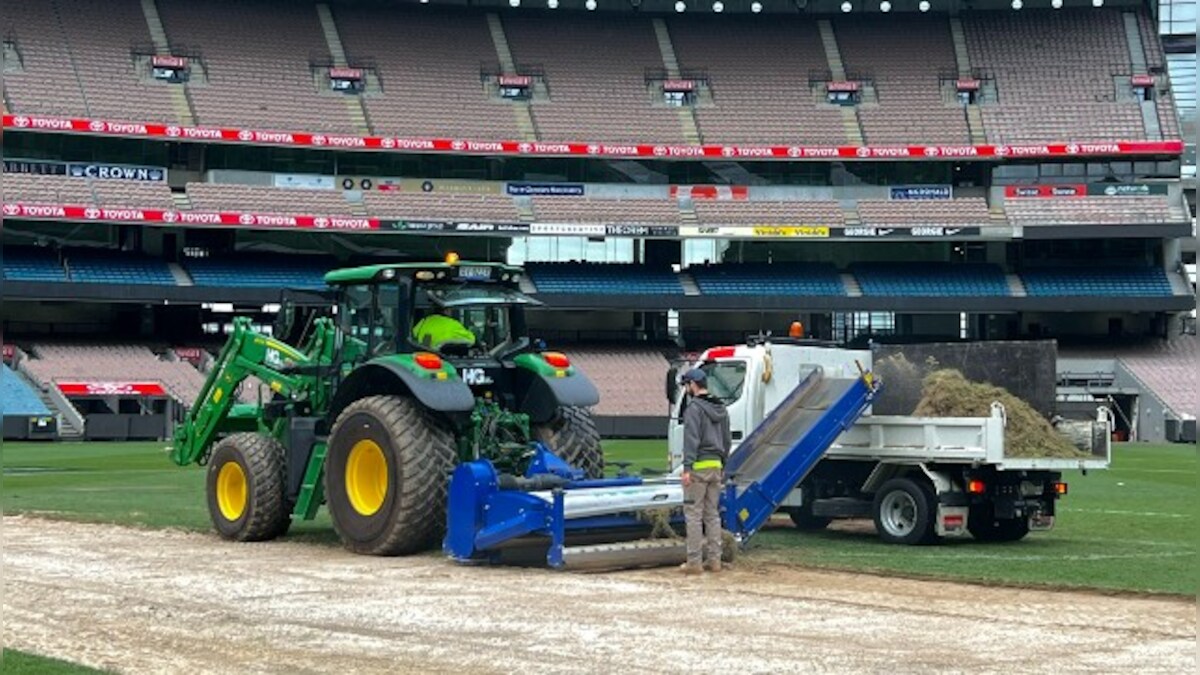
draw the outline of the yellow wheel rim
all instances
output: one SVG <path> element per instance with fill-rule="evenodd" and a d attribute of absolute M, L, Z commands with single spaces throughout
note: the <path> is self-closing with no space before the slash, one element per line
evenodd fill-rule
<path fill-rule="evenodd" d="M 222 515 L 229 521 L 236 521 L 244 514 L 248 500 L 248 484 L 245 473 L 240 464 L 234 461 L 228 461 L 220 469 L 216 483 L 216 494 L 218 506 Z"/>
<path fill-rule="evenodd" d="M 345 485 L 347 494 L 353 508 L 361 515 L 370 516 L 378 512 L 383 505 L 388 491 L 388 471 L 387 462 L 382 449 L 376 442 L 368 439 L 358 441 L 352 448 L 347 461 L 345 473 Z"/>

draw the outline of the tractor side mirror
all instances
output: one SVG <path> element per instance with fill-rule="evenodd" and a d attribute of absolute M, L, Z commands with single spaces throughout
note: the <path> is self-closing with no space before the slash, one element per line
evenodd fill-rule
<path fill-rule="evenodd" d="M 286 342 L 289 338 L 295 327 L 296 315 L 296 308 L 294 300 L 291 294 L 285 290 L 281 298 L 280 308 L 277 314 L 272 328 L 273 336 Z"/>
<path fill-rule="evenodd" d="M 678 377 L 679 366 L 673 364 L 669 369 L 667 373 L 665 387 L 666 385 L 666 396 L 670 404 L 673 405 L 677 402 L 679 390 Z"/>

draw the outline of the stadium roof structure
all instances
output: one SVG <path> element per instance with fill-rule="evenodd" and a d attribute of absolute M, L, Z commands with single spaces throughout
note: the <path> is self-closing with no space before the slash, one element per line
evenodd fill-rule
<path fill-rule="evenodd" d="M 629 12 L 676 14 L 798 14 L 911 13 L 923 12 L 956 14 L 960 12 L 1033 9 L 1052 9 L 1051 0 L 391 0 L 393 4 L 423 4 L 431 6 L 449 6 L 487 8 L 503 8 L 515 11 L 538 11 L 547 10 L 570 11 Z M 1057 9 L 1072 9 L 1098 7 L 1139 7 L 1145 4 L 1139 0 L 1063 0 Z M 358 4 L 351 0 L 340 0 L 349 4 Z"/>

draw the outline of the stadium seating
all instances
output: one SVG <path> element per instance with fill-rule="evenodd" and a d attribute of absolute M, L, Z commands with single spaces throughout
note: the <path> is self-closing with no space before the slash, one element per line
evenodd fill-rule
<path fill-rule="evenodd" d="M 815 22 L 805 20 L 786 20 L 774 16 L 769 20 L 751 16 L 730 15 L 717 17 L 689 16 L 667 19 L 679 63 L 682 68 L 706 71 L 711 85 L 714 106 L 696 108 L 697 123 L 704 141 L 714 143 L 774 143 L 843 144 L 848 142 L 840 110 L 826 103 L 809 88 L 808 78 L 811 72 L 828 70 L 828 66 Z"/>
<path fill-rule="evenodd" d="M 994 77 L 999 102 L 981 106 L 989 141 L 1000 143 L 1032 143 L 1068 139 L 1093 140 L 1131 140 L 1147 138 L 1139 107 L 1131 96 L 1118 96 L 1115 78 L 1121 74 L 1127 79 L 1132 71 L 1121 14 L 1113 11 L 1082 10 L 968 13 L 961 15 L 971 65 Z"/>
<path fill-rule="evenodd" d="M 207 82 L 187 85 L 200 124 L 239 127 L 251 126 L 282 131 L 311 130 L 332 133 L 357 133 L 341 94 L 322 89 L 328 76 L 325 70 L 310 66 L 310 57 L 329 62 L 328 49 L 313 5 L 284 6 L 264 0 L 247 0 L 235 3 L 194 2 L 190 0 L 158 0 L 159 13 L 172 43 L 200 49 Z"/>
<path fill-rule="evenodd" d="M 936 262 L 890 263 L 852 263 L 850 270 L 857 280 L 864 296 L 985 297 L 1008 296 L 1010 292 L 1004 271 L 998 266 L 987 264 L 971 264 Z"/>
<path fill-rule="evenodd" d="M 115 251 L 76 249 L 65 252 L 66 264 L 70 281 L 78 283 L 99 283 L 129 285 L 159 285 L 174 286 L 177 282 L 164 262 L 143 256 Z"/>
<path fill-rule="evenodd" d="M 1158 196 L 1138 196 L 1134 197 L 1089 197 L 1058 199 L 1010 199 L 1005 201 L 1005 212 L 1010 223 L 1025 226 L 1083 224 L 1123 225 L 1134 224 L 1156 224 L 1180 222 L 1183 216 L 1174 214 L 1166 197 Z"/>
<path fill-rule="evenodd" d="M 67 281 L 66 273 L 57 253 L 51 250 L 41 248 L 5 246 L 3 253 L 3 275 L 5 279 L 12 281 L 53 282 L 63 282 Z"/>
<path fill-rule="evenodd" d="M 204 382 L 204 376 L 188 363 L 179 361 L 162 361 L 146 347 L 130 345 L 99 345 L 37 344 L 32 349 L 32 357 L 24 362 L 24 368 L 37 379 L 42 386 L 49 387 L 56 381 L 141 381 L 161 383 L 173 398 L 189 406 L 195 401 Z"/>
<path fill-rule="evenodd" d="M 95 179 L 90 181 L 98 204 L 107 207 L 134 207 L 167 210 L 176 208 L 169 188 L 166 182 L 154 182 L 130 180 L 107 180 Z"/>
<path fill-rule="evenodd" d="M 363 193 L 363 204 L 372 216 L 417 220 L 445 220 L 514 222 L 520 217 L 512 198 L 499 194 L 475 194 L 376 191 Z"/>
<path fill-rule="evenodd" d="M 1162 399 L 1177 415 L 1195 417 L 1198 405 L 1196 383 L 1192 375 L 1200 370 L 1200 340 L 1194 335 L 1176 335 L 1167 340 L 1151 340 L 1128 344 L 1115 344 L 1109 340 L 1101 344 L 1061 346 L 1059 350 L 1060 357 L 1087 358 L 1118 358 L 1135 377 Z"/>
<path fill-rule="evenodd" d="M 63 205 L 95 205 L 95 195 L 88 180 L 61 176 L 40 175 L 16 173 L 3 173 L 3 196 L 5 202 Z"/>
<path fill-rule="evenodd" d="M 0 415 L 7 416 L 36 416 L 51 415 L 50 411 L 34 391 L 21 377 L 6 366 L 0 364 Z"/>
<path fill-rule="evenodd" d="M 60 116 L 85 116 L 88 109 L 80 82 L 70 65 L 73 61 L 72 46 L 63 32 L 54 4 L 50 2 L 18 2 L 5 5 L 1 27 L 6 40 L 14 40 L 18 46 L 22 67 L 18 70 L 4 69 L 3 82 L 6 104 L 18 113 Z"/>
<path fill-rule="evenodd" d="M 381 10 L 378 6 L 335 5 L 334 12 L 345 47 L 352 59 L 362 57 L 376 64 L 382 90 L 365 96 L 363 100 L 376 133 L 415 137 L 450 137 L 500 140 L 520 138 L 514 115 L 507 103 L 488 100 L 480 75 L 481 64 L 495 62 L 497 57 L 484 16 L 477 12 L 455 12 L 427 6 L 416 12 Z"/>
<path fill-rule="evenodd" d="M 1172 295 L 1171 284 L 1162 268 L 1124 267 L 1079 267 L 1077 268 L 1029 269 L 1019 272 L 1029 297 L 1079 296 L 1116 297 L 1156 297 Z"/>
<path fill-rule="evenodd" d="M 539 222 L 558 223 L 678 223 L 680 219 L 679 203 L 673 200 L 635 199 L 592 199 L 584 197 L 547 197 L 533 199 L 535 218 Z"/>
<path fill-rule="evenodd" d="M 662 392 L 669 363 L 659 351 L 649 348 L 621 346 L 578 346 L 563 349 L 571 361 L 594 382 L 600 392 L 600 403 L 592 409 L 594 414 L 602 416 L 664 416 L 667 412 L 667 404 Z"/>
<path fill-rule="evenodd" d="M 643 141 L 670 143 L 683 143 L 682 128 L 676 109 L 651 106 L 652 97 L 645 80 L 646 68 L 662 68 L 662 60 L 650 21 L 646 17 L 610 15 L 601 23 L 592 17 L 568 14 L 535 14 L 525 12 L 505 15 L 504 24 L 511 51 L 517 63 L 541 64 L 545 71 L 551 101 L 533 101 L 531 111 L 541 140 L 584 140 L 617 143 Z"/>
<path fill-rule="evenodd" d="M 1162 44 L 1154 19 L 1145 12 L 1137 12 L 1141 40 L 1145 51 L 1147 69 L 1151 71 L 1160 67 L 1166 73 L 1167 62 Z M 1179 113 L 1172 95 L 1159 95 L 1156 105 L 1160 127 L 1164 138 L 1181 138 Z"/>
<path fill-rule="evenodd" d="M 986 226 L 990 224 L 990 217 L 986 200 L 982 198 L 959 198 L 947 200 L 929 200 L 915 201 L 893 200 L 858 200 L 857 211 L 862 225 L 921 225 L 925 224 L 942 225 L 963 225 Z"/>
<path fill-rule="evenodd" d="M 241 255 L 212 258 L 189 258 L 182 265 L 191 277 L 194 284 L 201 287 L 239 287 L 325 289 L 324 274 L 334 266 L 331 261 L 323 258 L 295 256 Z"/>
<path fill-rule="evenodd" d="M 583 263 L 574 262 L 570 263 L 530 263 L 525 267 L 539 293 L 546 294 L 654 295 L 681 295 L 684 291 L 676 276 L 668 269 L 654 269 L 638 265 Z"/>
<path fill-rule="evenodd" d="M 194 209 L 204 211 L 243 211 L 263 213 L 298 215 L 350 215 L 350 206 L 340 191 L 299 189 L 212 183 L 188 183 L 187 188 L 188 196 Z"/>
<path fill-rule="evenodd" d="M 830 200 L 810 201 L 774 201 L 760 200 L 748 201 L 694 200 L 693 207 L 697 219 L 704 224 L 719 224 L 748 225 L 754 224 L 839 225 L 844 224 L 844 215 L 838 202 Z"/>
<path fill-rule="evenodd" d="M 686 271 L 692 276 L 703 295 L 759 295 L 782 296 L 842 296 L 847 293 L 837 268 L 827 263 L 727 263 L 715 265 L 689 267 Z"/>
<path fill-rule="evenodd" d="M 879 17 L 856 16 L 839 20 L 835 23 L 837 39 L 846 71 L 868 73 L 873 80 L 878 103 L 868 102 L 858 107 L 865 140 L 868 144 L 907 144 L 917 137 L 928 143 L 963 144 L 971 142 L 963 106 L 944 99 L 938 75 L 955 69 L 955 58 L 951 32 L 944 16 L 919 16 L 890 15 Z"/>

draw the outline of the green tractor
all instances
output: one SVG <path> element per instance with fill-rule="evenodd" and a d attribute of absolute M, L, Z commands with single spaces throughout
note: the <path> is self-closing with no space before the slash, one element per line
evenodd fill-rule
<path fill-rule="evenodd" d="M 334 314 L 306 311 L 285 300 L 272 336 L 255 331 L 247 318 L 239 316 L 195 404 L 175 431 L 171 459 L 179 465 L 207 464 L 206 496 L 212 521 L 221 537 L 239 541 L 265 541 L 285 534 L 293 518 L 311 519 L 325 502 L 339 537 L 350 551 L 374 555 L 397 555 L 423 551 L 437 544 L 444 530 L 448 475 L 458 463 L 487 457 L 502 471 L 522 472 L 536 441 L 593 478 L 604 473 L 599 437 L 589 409 L 599 401 L 596 386 L 561 353 L 544 351 L 527 336 L 524 308 L 541 304 L 519 291 L 520 268 L 494 263 L 460 262 L 450 257 L 445 263 L 377 265 L 331 271 L 324 279 L 332 287 Z M 257 379 L 258 403 L 237 403 L 237 391 L 251 378 Z"/>

